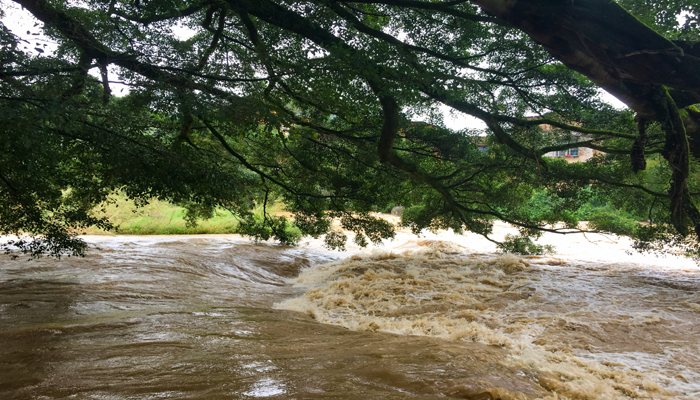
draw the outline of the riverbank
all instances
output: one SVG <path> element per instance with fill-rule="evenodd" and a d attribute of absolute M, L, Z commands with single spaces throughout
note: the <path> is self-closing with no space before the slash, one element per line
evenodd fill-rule
<path fill-rule="evenodd" d="M 237 232 L 238 220 L 229 212 L 222 209 L 216 211 L 210 219 L 199 221 L 196 226 L 188 226 L 185 216 L 186 212 L 184 208 L 173 204 L 152 199 L 146 206 L 138 207 L 124 196 L 114 196 L 109 204 L 104 205 L 103 209 L 94 211 L 97 217 L 106 217 L 112 222 L 116 229 L 112 231 L 107 231 L 94 227 L 86 228 L 80 233 L 90 235 L 180 235 L 203 234 L 232 234 Z"/>

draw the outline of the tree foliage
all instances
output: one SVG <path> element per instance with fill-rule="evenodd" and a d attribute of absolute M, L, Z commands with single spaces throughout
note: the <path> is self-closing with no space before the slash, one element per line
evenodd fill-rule
<path fill-rule="evenodd" d="M 188 205 L 192 221 L 216 207 L 225 207 L 241 218 L 243 232 L 263 239 L 273 237 L 292 244 L 300 235 L 325 236 L 329 246 L 343 247 L 345 235 L 331 227 L 335 217 L 360 245 L 394 235 L 392 226 L 370 213 L 398 203 L 406 207 L 403 223 L 415 230 L 447 228 L 489 235 L 496 218 L 520 227 L 522 235 L 501 246 L 510 249 L 538 249 L 528 238 L 542 231 L 564 231 L 552 223 L 563 220 L 568 228 L 576 227 L 584 189 L 652 220 L 651 228 L 625 230 L 644 250 L 662 249 L 664 243 L 684 243 L 688 252 L 697 252 L 700 218 L 696 203 L 695 159 L 700 157 L 700 86 L 700 46 L 696 46 L 699 4 L 692 0 L 640 2 L 525 0 L 417 1 L 413 0 L 301 1 L 268 0 L 122 1 L 12 0 L 37 18 L 41 31 L 59 45 L 55 53 L 34 48 L 26 36 L 0 25 L 0 135 L 4 155 L 0 160 L 0 234 L 27 233 L 37 240 L 19 243 L 35 253 L 71 251 L 80 255 L 84 247 L 72 235 L 73 229 L 87 225 L 110 225 L 89 212 L 116 189 L 143 203 L 153 197 Z M 546 152 L 570 148 L 572 131 L 588 138 L 574 146 L 602 150 L 607 154 L 577 165 L 545 157 Z M 455 131 L 446 128 L 439 109 L 446 104 L 459 114 L 480 119 L 488 129 Z M 295 233 L 287 229 L 290 221 L 269 215 L 263 205 L 280 196 L 294 215 Z M 559 199 L 545 214 L 531 213 L 532 196 L 547 192 Z M 599 87 L 620 98 L 630 109 L 621 112 L 598 100 Z M 611 232 L 622 226 L 614 221 L 597 226 Z M 112 89 L 128 85 L 128 95 L 113 96 Z M 647 170 L 650 157 L 657 164 Z M 543 124 L 556 128 L 545 133 Z"/>

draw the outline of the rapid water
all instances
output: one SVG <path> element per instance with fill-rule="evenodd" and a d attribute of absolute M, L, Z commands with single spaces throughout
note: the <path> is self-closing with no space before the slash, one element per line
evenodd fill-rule
<path fill-rule="evenodd" d="M 490 244 L 475 237 L 444 234 L 419 239 L 403 234 L 380 249 L 342 253 L 323 250 L 316 241 L 294 248 L 263 244 L 258 246 L 236 236 L 164 237 L 87 237 L 94 247 L 86 258 L 0 260 L 0 398 L 5 399 L 344 399 L 464 398 L 469 399 L 700 399 L 700 268 L 686 260 L 625 255 L 624 245 L 609 237 L 544 238 L 556 245 L 561 254 L 551 257 L 520 257 L 496 254 Z"/>

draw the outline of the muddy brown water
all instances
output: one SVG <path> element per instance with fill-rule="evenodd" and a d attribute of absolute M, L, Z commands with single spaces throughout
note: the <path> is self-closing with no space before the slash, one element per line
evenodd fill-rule
<path fill-rule="evenodd" d="M 234 236 L 204 237 L 91 237 L 88 241 L 96 247 L 84 258 L 0 260 L 0 399 L 402 399 L 406 398 L 527 399 L 700 399 L 700 269 L 693 267 L 673 268 L 622 262 L 572 261 L 557 257 L 522 258 L 475 251 L 448 240 L 407 240 L 383 250 L 343 253 L 326 251 L 314 244 L 294 248 L 254 244 Z"/>

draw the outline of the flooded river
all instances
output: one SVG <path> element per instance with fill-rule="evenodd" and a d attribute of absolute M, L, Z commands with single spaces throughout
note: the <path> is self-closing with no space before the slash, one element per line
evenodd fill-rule
<path fill-rule="evenodd" d="M 405 399 L 700 399 L 700 268 L 685 259 L 628 256 L 614 238 L 595 236 L 551 239 L 561 254 L 550 257 L 519 257 L 497 254 L 489 243 L 471 236 L 435 235 L 419 238 L 404 234 L 378 249 L 342 253 L 327 251 L 314 241 L 296 248 L 254 244 L 235 236 L 145 237 L 87 237 L 94 247 L 86 258 L 0 260 L 0 399 Z"/>

